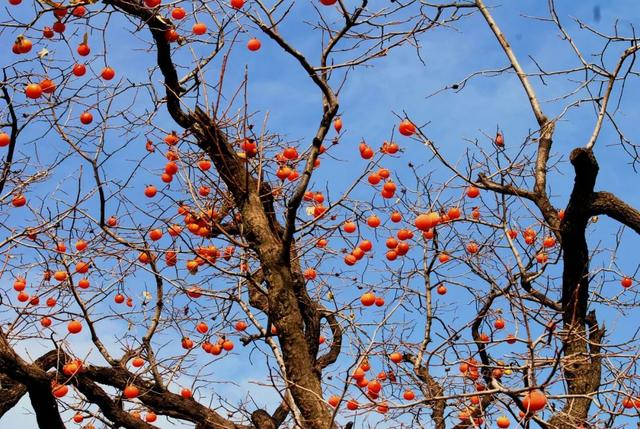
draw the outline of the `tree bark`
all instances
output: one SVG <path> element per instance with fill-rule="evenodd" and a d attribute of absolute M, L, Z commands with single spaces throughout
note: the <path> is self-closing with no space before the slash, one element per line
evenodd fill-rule
<path fill-rule="evenodd" d="M 65 426 L 60 415 L 56 400 L 52 392 L 51 381 L 46 372 L 38 363 L 30 364 L 17 355 L 9 343 L 4 333 L 0 332 L 0 367 L 5 375 L 25 386 L 35 413 L 39 427 L 51 429 L 65 429 Z"/>
<path fill-rule="evenodd" d="M 562 410 L 551 418 L 549 422 L 551 428 L 565 429 L 574 428 L 588 420 L 591 398 L 587 396 L 597 391 L 601 381 L 600 343 L 604 335 L 604 329 L 599 327 L 594 310 L 587 314 L 589 299 L 589 251 L 586 239 L 586 229 L 591 216 L 590 204 L 599 168 L 594 154 L 589 150 L 578 148 L 571 152 L 570 160 L 575 170 L 575 182 L 560 230 L 563 246 L 562 308 L 563 324 L 563 349 L 562 366 L 568 393 L 573 396 L 566 401 Z"/>

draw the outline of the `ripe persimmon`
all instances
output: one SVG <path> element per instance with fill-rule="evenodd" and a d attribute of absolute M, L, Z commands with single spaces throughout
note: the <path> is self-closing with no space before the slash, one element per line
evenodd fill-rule
<path fill-rule="evenodd" d="M 50 94 L 54 92 L 56 88 L 56 87 L 55 83 L 51 80 L 47 78 L 44 78 L 40 83 L 43 93 Z"/>
<path fill-rule="evenodd" d="M 49 39 L 53 38 L 54 36 L 54 30 L 50 27 L 47 26 L 43 28 L 43 37 Z"/>
<path fill-rule="evenodd" d="M 206 33 L 207 29 L 207 28 L 206 24 L 199 22 L 201 23 L 195 23 L 192 28 L 192 32 L 196 35 L 202 35 Z"/>
<path fill-rule="evenodd" d="M 439 254 L 438 259 L 440 263 L 444 263 L 448 262 L 451 258 L 448 254 L 443 252 Z"/>
<path fill-rule="evenodd" d="M 402 362 L 403 358 L 403 355 L 399 352 L 394 352 L 389 355 L 389 359 L 396 364 Z"/>
<path fill-rule="evenodd" d="M 179 141 L 179 139 L 176 133 L 174 132 L 171 133 L 166 135 L 164 138 L 165 143 L 166 143 L 170 146 L 172 146 L 178 143 Z"/>
<path fill-rule="evenodd" d="M 164 36 L 165 40 L 171 43 L 176 42 L 180 37 L 178 33 L 174 28 L 170 28 L 165 31 Z"/>
<path fill-rule="evenodd" d="M 93 120 L 93 115 L 89 112 L 84 111 L 80 116 L 80 120 L 82 124 L 86 125 L 90 124 Z"/>
<path fill-rule="evenodd" d="M 367 292 L 362 295 L 360 299 L 362 304 L 365 306 L 370 306 L 374 304 L 376 299 L 375 294 L 371 292 Z"/>
<path fill-rule="evenodd" d="M 57 398 L 61 398 L 65 396 L 68 393 L 69 389 L 67 385 L 54 383 L 52 387 L 52 391 L 53 395 Z"/>
<path fill-rule="evenodd" d="M 194 344 L 192 340 L 190 338 L 186 337 L 184 337 L 181 342 L 182 348 L 187 350 L 193 348 Z"/>
<path fill-rule="evenodd" d="M 408 389 L 403 392 L 403 398 L 406 400 L 411 401 L 411 400 L 415 399 L 415 393 L 411 390 Z"/>
<path fill-rule="evenodd" d="M 347 409 L 351 410 L 352 411 L 356 410 L 359 408 L 359 404 L 357 400 L 353 399 L 350 399 L 347 403 Z"/>
<path fill-rule="evenodd" d="M 9 145 L 11 140 L 10 135 L 6 133 L 2 132 L 0 132 L 0 147 L 4 147 Z"/>
<path fill-rule="evenodd" d="M 419 230 L 424 231 L 428 230 L 436 226 L 440 223 L 440 215 L 435 212 L 431 212 L 426 214 L 422 214 L 417 217 L 414 224 Z"/>
<path fill-rule="evenodd" d="M 90 264 L 86 262 L 82 261 L 81 261 L 76 264 L 76 269 L 74 270 L 78 273 L 83 274 L 87 273 L 90 267 Z"/>
<path fill-rule="evenodd" d="M 72 334 L 76 334 L 82 331 L 82 323 L 76 320 L 73 320 L 68 323 L 67 327 L 68 331 Z"/>
<path fill-rule="evenodd" d="M 149 197 L 147 198 L 151 198 L 154 197 L 157 193 L 157 189 L 156 187 L 152 185 L 148 185 L 145 189 L 144 192 L 145 196 Z"/>
<path fill-rule="evenodd" d="M 15 207 L 21 207 L 25 205 L 26 203 L 26 198 L 24 195 L 20 194 L 13 197 L 12 201 L 12 205 Z"/>
<path fill-rule="evenodd" d="M 54 273 L 54 277 L 57 281 L 62 282 L 66 280 L 68 276 L 66 271 L 59 270 Z"/>
<path fill-rule="evenodd" d="M 367 225 L 373 228 L 377 228 L 381 223 L 380 219 L 375 215 L 372 215 L 367 218 Z"/>
<path fill-rule="evenodd" d="M 74 7 L 72 11 L 72 15 L 79 18 L 83 17 L 86 13 L 86 11 L 87 11 L 85 7 L 81 5 Z"/>
<path fill-rule="evenodd" d="M 35 99 L 39 98 L 42 94 L 43 90 L 40 84 L 36 83 L 32 83 L 27 85 L 25 89 L 25 93 L 28 98 Z"/>
<path fill-rule="evenodd" d="M 81 239 L 80 239 L 76 242 L 75 246 L 77 251 L 80 252 L 81 252 L 86 249 L 88 245 L 87 242 Z"/>
<path fill-rule="evenodd" d="M 508 417 L 503 415 L 497 418 L 496 423 L 499 428 L 504 429 L 509 428 L 510 424 L 510 421 Z"/>
<path fill-rule="evenodd" d="M 540 389 L 535 389 L 530 391 L 526 394 L 522 400 L 523 408 L 528 412 L 535 412 L 541 410 L 546 406 L 547 400 L 546 396 Z"/>
<path fill-rule="evenodd" d="M 466 195 L 470 198 L 475 198 L 479 196 L 480 192 L 480 191 L 477 187 L 473 186 L 469 186 L 466 191 Z"/>
<path fill-rule="evenodd" d="M 76 76 L 78 77 L 83 76 L 86 72 L 86 66 L 83 64 L 75 64 L 72 69 L 72 73 Z"/>
<path fill-rule="evenodd" d="M 139 396 L 140 392 L 138 388 L 134 385 L 128 385 L 124 388 L 123 392 L 123 396 L 127 399 L 133 399 Z"/>
<path fill-rule="evenodd" d="M 336 395 L 331 395 L 327 401 L 330 406 L 334 408 L 336 408 L 338 405 L 340 401 L 340 397 Z"/>
<path fill-rule="evenodd" d="M 414 124 L 407 119 L 404 119 L 406 120 L 401 121 L 398 127 L 398 130 L 402 135 L 407 136 L 411 136 L 416 133 L 416 128 Z"/>
<path fill-rule="evenodd" d="M 15 279 L 13 286 L 14 290 L 18 292 L 23 291 L 26 287 L 26 281 L 24 278 L 20 277 L 19 277 Z"/>
<path fill-rule="evenodd" d="M 475 254 L 479 251 L 479 247 L 477 243 L 473 242 L 471 242 L 466 245 L 466 249 L 469 254 Z"/>
<path fill-rule="evenodd" d="M 101 73 L 101 77 L 105 80 L 112 80 L 115 76 L 115 71 L 113 68 L 109 67 L 104 67 Z"/>
<path fill-rule="evenodd" d="M 138 356 L 131 360 L 133 366 L 137 368 L 144 366 L 145 360 Z"/>
<path fill-rule="evenodd" d="M 343 231 L 347 233 L 351 233 L 355 232 L 356 228 L 356 224 L 355 223 L 351 221 L 348 221 L 343 224 Z"/>
<path fill-rule="evenodd" d="M 61 21 L 56 21 L 52 26 L 53 31 L 60 34 L 64 33 L 66 29 L 66 25 Z"/>
<path fill-rule="evenodd" d="M 371 250 L 373 246 L 372 242 L 369 240 L 367 240 L 365 239 L 358 244 L 358 246 L 362 251 L 367 252 Z"/>
<path fill-rule="evenodd" d="M 85 56 L 89 55 L 90 51 L 90 47 L 86 43 L 82 43 L 78 46 L 77 51 L 80 56 Z"/>
<path fill-rule="evenodd" d="M 210 169 L 211 167 L 211 161 L 204 159 L 201 160 L 197 162 L 199 167 L 202 171 L 206 171 Z"/>
<path fill-rule="evenodd" d="M 183 19 L 186 15 L 186 10 L 181 7 L 175 7 L 172 11 L 171 15 L 173 19 L 178 20 L 179 20 Z"/>
<path fill-rule="evenodd" d="M 209 328 L 208 328 L 207 324 L 203 322 L 199 322 L 196 326 L 196 330 L 200 333 L 203 334 L 207 333 Z"/>
<path fill-rule="evenodd" d="M 247 44 L 247 48 L 251 51 L 258 51 L 261 47 L 261 43 L 257 38 L 253 38 L 249 40 Z"/>
<path fill-rule="evenodd" d="M 161 239 L 163 234 L 161 229 L 154 229 L 150 231 L 149 236 L 152 241 L 157 241 Z"/>

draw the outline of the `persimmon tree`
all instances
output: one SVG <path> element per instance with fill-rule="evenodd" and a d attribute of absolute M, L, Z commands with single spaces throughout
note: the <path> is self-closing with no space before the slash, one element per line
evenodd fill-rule
<path fill-rule="evenodd" d="M 0 151 L 0 228 L 2 329 L 0 333 L 0 417 L 13 413 L 25 397 L 40 428 L 87 427 L 305 428 L 370 427 L 617 427 L 638 416 L 640 393 L 636 371 L 638 334 L 633 330 L 612 334 L 605 328 L 607 319 L 633 322 L 638 307 L 632 263 L 622 249 L 640 233 L 640 213 L 613 189 L 596 187 L 602 135 L 615 136 L 617 157 L 605 157 L 610 174 L 637 160 L 637 147 L 627 130 L 625 91 L 637 84 L 636 52 L 640 47 L 632 27 L 609 32 L 577 20 L 578 40 L 550 0 L 544 16 L 530 19 L 552 32 L 566 49 L 557 69 L 519 54 L 484 0 L 449 2 L 250 1 L 176 2 L 117 0 L 58 3 L 9 1 L 0 35 L 13 49 L 3 57 Z M 423 68 L 424 45 L 435 34 L 463 34 L 469 27 L 478 27 L 505 64 L 455 77 L 423 102 L 427 107 L 444 94 L 465 97 L 469 88 L 485 79 L 512 81 L 530 113 L 528 132 L 512 130 L 497 117 L 456 153 L 445 146 L 437 122 L 400 104 L 389 107 L 388 136 L 356 137 L 347 119 L 359 114 L 338 101 L 356 80 L 367 82 L 369 68 L 389 63 L 397 51 L 411 51 L 414 62 L 401 67 Z M 271 77 L 285 85 L 313 90 L 315 103 L 301 132 L 273 127 L 269 114 L 254 108 L 253 70 L 281 64 L 272 58 L 286 58 L 291 69 Z M 579 111 L 583 141 L 557 142 L 556 134 L 574 118 Z M 270 94 L 270 111 L 284 109 L 277 94 Z M 584 37 L 601 51 L 583 53 Z"/>

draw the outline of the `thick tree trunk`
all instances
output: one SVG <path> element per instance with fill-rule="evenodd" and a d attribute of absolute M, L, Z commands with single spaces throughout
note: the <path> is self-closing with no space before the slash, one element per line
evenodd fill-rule
<path fill-rule="evenodd" d="M 561 412 L 553 416 L 549 423 L 554 428 L 564 429 L 575 428 L 587 422 L 591 399 L 587 396 L 597 391 L 600 385 L 601 375 L 600 349 L 599 345 L 604 335 L 604 330 L 598 327 L 595 311 L 587 314 L 589 297 L 589 253 L 586 237 L 586 230 L 591 214 L 590 206 L 598 170 L 598 165 L 592 151 L 579 148 L 572 152 L 570 158 L 576 173 L 574 186 L 561 228 L 561 234 L 563 246 L 563 289 L 562 300 L 563 322 L 563 350 L 562 366 L 568 394 L 574 396 L 567 400 Z"/>
<path fill-rule="evenodd" d="M 268 286 L 269 316 L 277 329 L 279 341 L 285 365 L 287 381 L 291 389 L 291 394 L 305 421 L 299 422 L 302 427 L 312 429 L 328 429 L 332 427 L 332 415 L 322 398 L 321 373 L 315 364 L 316 360 L 315 351 L 310 348 L 305 330 L 307 323 L 301 309 L 300 301 L 296 293 L 296 281 L 288 267 L 280 262 L 271 267 L 267 261 L 263 261 L 263 268 Z"/>

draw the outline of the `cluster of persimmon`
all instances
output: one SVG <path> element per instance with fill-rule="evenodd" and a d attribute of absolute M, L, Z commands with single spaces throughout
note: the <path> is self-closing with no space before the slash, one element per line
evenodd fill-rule
<path fill-rule="evenodd" d="M 394 197 L 397 189 L 397 186 L 390 177 L 390 171 L 385 168 L 381 168 L 376 172 L 371 173 L 368 177 L 368 181 L 371 185 L 376 186 L 384 180 L 384 183 L 380 192 L 380 195 L 385 199 L 390 199 Z"/>
<path fill-rule="evenodd" d="M 217 341 L 212 343 L 207 335 L 209 331 L 209 327 L 206 323 L 201 321 L 196 325 L 195 329 L 198 333 L 206 336 L 203 340 L 201 344 L 202 349 L 207 353 L 215 355 L 220 355 L 223 351 L 226 352 L 233 350 L 234 346 L 233 341 L 226 336 L 220 336 Z M 181 341 L 182 349 L 189 350 L 195 347 L 195 343 L 191 338 L 184 336 Z M 233 325 L 235 330 L 240 333 L 245 331 L 248 326 L 246 322 L 242 320 L 238 320 Z M 188 295 L 193 298 L 199 298 L 201 295 L 198 290 L 193 289 L 193 290 L 188 291 Z M 135 358 L 132 365 L 137 366 L 140 366 L 145 362 L 142 360 L 137 361 L 141 365 L 136 365 L 136 361 Z M 277 334 L 277 333 L 272 325 L 272 334 Z"/>
<path fill-rule="evenodd" d="M 275 159 L 278 167 L 276 171 L 276 176 L 283 182 L 286 180 L 292 182 L 298 179 L 299 175 L 295 168 L 295 163 L 300 159 L 297 149 L 294 147 L 288 147 L 281 152 L 276 154 Z M 320 145 L 319 150 L 320 155 L 326 153 L 326 148 L 324 145 Z M 319 158 L 316 158 L 314 162 L 314 168 L 318 168 L 321 162 Z M 246 153 L 246 144 L 244 150 Z"/>
<path fill-rule="evenodd" d="M 374 304 L 379 307 L 384 306 L 385 302 L 384 298 L 380 296 L 376 296 L 373 292 L 366 292 L 361 296 L 360 300 L 363 306 L 368 307 L 374 305 Z"/>
<path fill-rule="evenodd" d="M 221 354 L 223 351 L 226 352 L 233 350 L 234 346 L 233 341 L 229 339 L 224 337 L 220 337 L 216 342 L 212 343 L 208 340 L 203 342 L 201 347 L 205 352 L 216 356 Z M 182 341 L 182 347 L 185 349 L 189 349 L 194 347 L 193 341 L 188 338 L 184 338 Z"/>
<path fill-rule="evenodd" d="M 462 376 L 472 381 L 476 381 L 479 377 L 479 364 L 477 360 L 473 358 L 469 358 L 461 363 L 459 366 L 459 370 Z M 495 362 L 495 366 L 490 368 L 492 371 L 492 376 L 497 379 L 501 379 L 504 374 L 509 375 L 512 373 L 512 370 L 506 367 L 504 362 L 499 360 Z M 475 385 L 478 391 L 484 390 L 484 386 L 480 385 Z"/>
<path fill-rule="evenodd" d="M 293 181 L 297 180 L 299 178 L 299 174 L 296 169 L 292 165 L 299 157 L 297 149 L 294 147 L 288 147 L 281 152 L 276 155 L 276 161 L 279 167 L 276 172 L 276 176 L 283 182 L 286 180 Z"/>
<path fill-rule="evenodd" d="M 481 403 L 480 394 L 487 389 L 483 384 L 476 381 L 479 377 L 479 362 L 473 358 L 460 362 L 459 370 L 463 377 L 467 378 L 474 382 L 475 391 L 479 393 L 470 397 L 470 405 L 464 407 L 458 416 L 461 421 L 469 421 L 471 418 L 476 425 L 480 425 L 484 423 L 483 417 L 478 414 L 477 406 Z M 535 413 L 545 408 L 547 401 L 546 395 L 540 389 L 534 389 L 529 391 L 521 398 L 523 409 L 519 412 L 519 417 L 523 419 L 532 417 Z M 504 373 L 508 374 L 512 371 L 504 366 L 504 362 L 498 361 L 496 367 L 492 369 L 492 376 L 497 379 L 500 379 Z M 498 428 L 507 428 L 511 425 L 509 419 L 505 416 L 500 416 L 496 421 Z"/>
<path fill-rule="evenodd" d="M 27 284 L 25 277 L 19 276 L 14 280 L 13 287 L 16 292 L 18 292 L 17 299 L 20 302 L 28 302 L 29 305 L 37 306 L 40 302 L 40 298 L 35 295 L 31 296 L 26 292 Z M 88 243 L 84 239 L 80 239 L 74 244 L 77 251 L 76 255 L 67 253 L 67 247 L 64 242 L 58 241 L 55 245 L 55 252 L 78 258 L 80 258 L 80 254 L 88 247 Z M 53 278 L 60 284 L 66 282 L 70 279 L 66 268 L 53 272 L 49 270 L 45 270 L 43 276 L 44 281 L 49 282 Z M 80 259 L 76 263 L 74 272 L 77 274 L 87 274 L 90 268 L 90 263 Z M 79 333 L 82 329 L 82 325 L 80 321 L 73 320 L 68 323 L 68 329 L 69 333 L 74 334 Z M 91 284 L 88 278 L 82 276 L 75 285 L 75 286 L 81 289 L 88 289 Z M 50 318 L 45 316 L 40 321 L 42 326 L 46 328 L 51 327 L 52 321 Z M 57 304 L 57 300 L 50 296 L 46 301 L 46 306 L 52 308 Z M 29 229 L 27 237 L 32 240 L 36 240 L 37 236 L 37 232 Z M 127 302 L 131 306 L 133 302 Z"/>
<path fill-rule="evenodd" d="M 172 43 L 185 39 L 178 32 L 175 26 L 173 26 L 166 30 L 164 34 L 165 41 Z M 171 9 L 170 17 L 176 21 L 181 21 L 186 17 L 187 13 L 185 9 L 178 6 L 176 6 Z M 199 36 L 205 35 L 208 29 L 205 23 L 201 22 L 195 22 L 192 27 L 192 34 Z M 261 43 L 257 38 L 253 37 L 247 43 L 247 48 L 251 51 L 256 51 L 260 49 Z M 145 6 L 151 9 L 158 9 L 162 7 L 162 0 L 144 0 Z M 238 10 L 244 6 L 244 0 L 230 0 L 229 4 L 233 9 Z"/>
<path fill-rule="evenodd" d="M 372 380 L 367 379 L 367 374 L 371 369 L 368 359 L 365 358 L 351 375 L 353 381 L 365 394 L 368 399 L 372 401 L 379 413 L 384 414 L 389 411 L 389 406 L 386 400 L 378 400 L 381 395 L 383 387 L 383 383 L 388 382 L 393 383 L 397 382 L 395 374 L 392 370 L 379 372 Z M 346 409 L 353 411 L 360 409 L 360 404 L 356 399 L 352 398 L 346 401 Z M 332 395 L 328 398 L 327 402 L 331 407 L 336 408 L 340 405 L 342 398 L 337 395 Z M 415 395 L 413 391 L 409 389 L 404 389 L 402 396 L 405 400 L 410 401 L 415 400 Z M 400 354 L 400 359 L 397 363 L 403 359 Z"/>
<path fill-rule="evenodd" d="M 399 146 L 397 143 L 384 141 L 379 151 L 383 154 L 396 154 L 399 150 Z M 374 153 L 373 149 L 365 142 L 363 140 L 359 145 L 359 151 L 362 158 L 368 160 L 374 157 Z M 376 184 L 378 183 L 372 183 L 370 179 L 370 183 Z"/>
<path fill-rule="evenodd" d="M 178 224 L 168 225 L 167 232 L 174 240 L 185 230 L 196 237 L 207 238 L 212 237 L 213 224 L 218 214 L 213 208 L 197 211 L 192 209 L 187 205 L 183 204 L 178 207 L 178 214 L 183 216 L 184 227 Z M 235 251 L 234 246 L 227 246 L 222 252 L 214 245 L 196 247 L 194 251 L 196 257 L 187 261 L 186 266 L 187 270 L 193 274 L 197 273 L 199 267 L 207 263 L 215 264 L 220 256 L 229 262 Z M 166 266 L 176 266 L 178 253 L 173 249 L 164 251 Z M 144 264 L 150 263 L 156 257 L 151 251 L 142 251 L 139 256 L 139 261 Z M 164 234 L 161 228 L 155 228 L 149 231 L 149 238 L 153 241 L 159 241 Z M 165 166 L 165 174 L 175 174 L 178 166 L 172 160 Z M 145 188 L 145 195 L 151 199 L 156 195 L 157 189 L 152 184 Z M 199 161 L 199 166 L 204 172 L 210 168 L 210 161 L 204 159 Z"/>
<path fill-rule="evenodd" d="M 312 202 L 312 211 L 314 218 L 318 218 L 324 215 L 327 209 L 323 204 L 325 200 L 324 195 L 320 192 L 306 191 L 303 196 L 303 200 L 307 202 Z M 322 244 L 317 247 L 324 247 Z"/>
<path fill-rule="evenodd" d="M 17 277 L 14 281 L 13 286 L 14 290 L 18 293 L 16 297 L 18 301 L 23 303 L 27 302 L 31 305 L 35 306 L 39 304 L 40 300 L 38 296 L 31 296 L 25 291 L 27 284 L 25 278 L 21 277 Z M 52 304 L 55 305 L 55 302 Z"/>
<path fill-rule="evenodd" d="M 70 23 L 73 18 L 81 19 L 85 17 L 87 10 L 83 5 L 68 6 L 58 3 L 56 8 L 52 9 L 55 21 L 53 25 L 44 27 L 42 34 L 45 39 L 53 39 L 56 33 L 63 34 L 66 29 L 66 23 Z M 44 94 L 52 94 L 56 88 L 56 84 L 48 78 L 44 78 L 41 82 L 30 82 L 25 88 L 25 94 L 28 98 L 35 99 L 39 98 Z M 30 52 L 33 46 L 32 42 L 23 35 L 18 35 L 12 49 L 15 54 L 24 54 Z M 89 55 L 91 51 L 86 33 L 82 42 L 78 45 L 77 50 L 78 55 L 84 57 Z M 109 66 L 102 68 L 101 77 L 105 80 L 112 80 L 115 76 L 115 70 Z M 72 68 L 72 73 L 78 77 L 83 76 L 86 72 L 86 65 L 79 63 L 75 63 Z M 89 115 L 86 111 L 81 117 L 81 122 L 84 124 L 92 123 Z M 22 2 L 15 2 L 11 4 L 19 4 Z M 71 10 L 70 14 L 67 12 Z"/>
<path fill-rule="evenodd" d="M 436 226 L 458 219 L 461 215 L 459 207 L 454 207 L 442 214 L 434 212 L 418 215 L 415 220 L 414 224 L 422 233 L 424 239 L 433 239 Z M 397 239 L 393 237 L 388 238 L 385 243 L 387 248 L 386 258 L 391 261 L 396 260 L 398 256 L 406 255 L 410 249 L 409 240 L 413 239 L 414 234 L 410 229 L 402 228 L 397 232 Z M 373 244 L 368 240 L 364 240 L 350 253 L 345 256 L 344 261 L 346 265 L 353 265 L 364 256 L 367 251 L 371 250 Z M 390 174 L 389 170 L 383 168 L 369 175 L 368 181 L 373 185 L 377 185 L 383 179 L 389 178 Z M 382 193 L 383 197 L 388 198 L 394 195 L 396 188 L 395 184 L 390 180 L 384 183 Z M 341 226 L 344 232 L 349 234 L 355 232 L 358 225 L 352 221 L 347 221 Z M 368 217 L 366 221 L 368 226 L 375 229 L 381 224 L 380 218 L 375 214 Z M 479 189 L 472 186 L 467 189 L 466 194 L 469 198 L 475 198 L 479 196 Z M 479 248 L 478 243 L 471 242 L 466 245 L 467 251 L 472 254 L 478 253 Z M 402 221 L 402 215 L 395 210 L 390 217 L 391 222 L 398 223 Z M 451 259 L 445 251 L 439 257 L 440 262 L 444 263 Z M 316 197 L 310 192 L 305 199 L 310 200 Z M 480 215 L 475 207 L 473 217 L 477 219 Z M 322 215 L 314 209 L 314 216 Z M 443 285 L 442 294 L 447 292 Z"/>
<path fill-rule="evenodd" d="M 475 382 L 479 377 L 479 365 L 478 361 L 474 358 L 470 358 L 460 363 L 459 368 L 460 373 L 465 377 Z"/>
<path fill-rule="evenodd" d="M 84 5 L 55 3 L 52 12 L 55 22 L 50 26 L 45 26 L 42 31 L 43 40 L 53 40 L 57 34 L 65 34 L 68 25 L 74 22 L 86 19 L 88 11 Z M 48 77 L 39 82 L 29 82 L 25 88 L 25 95 L 31 99 L 38 99 L 44 94 L 52 94 L 56 88 L 56 84 Z M 33 42 L 24 35 L 19 35 L 12 46 L 12 52 L 19 55 L 31 52 L 33 48 Z M 91 52 L 86 32 L 82 40 L 78 45 L 76 51 L 80 57 L 87 57 Z M 171 7 L 170 17 L 178 22 L 188 15 L 183 7 Z M 82 63 L 75 63 L 72 67 L 71 71 L 74 76 L 79 77 L 86 75 L 86 65 Z M 206 34 L 207 30 L 206 24 L 201 22 L 194 22 L 192 29 L 192 33 L 197 36 Z M 170 42 L 176 42 L 181 38 L 176 29 L 173 27 L 165 31 L 165 39 Z M 115 77 L 115 70 L 107 65 L 99 75 L 108 82 Z M 247 42 L 247 48 L 251 51 L 256 51 L 260 49 L 262 43 L 254 37 Z M 162 0 L 145 0 L 144 5 L 151 9 L 160 9 Z M 245 0 L 230 0 L 230 5 L 234 10 L 242 9 Z M 92 118 L 88 112 L 84 112 L 80 119 L 83 124 L 88 124 L 92 122 Z M 21 0 L 10 0 L 10 4 L 16 6 L 22 3 Z"/>
<path fill-rule="evenodd" d="M 62 368 L 62 372 L 67 378 L 64 383 L 60 383 L 60 382 L 56 380 L 52 380 L 51 386 L 52 392 L 56 398 L 61 398 L 67 395 L 69 391 L 69 387 L 65 383 L 69 381 L 73 377 L 77 374 L 83 371 L 84 367 L 82 360 L 74 359 L 64 364 Z"/>

